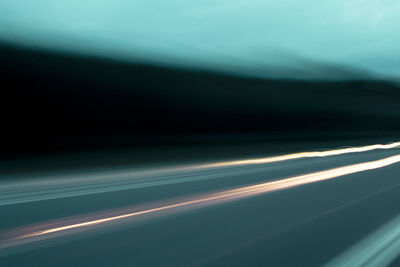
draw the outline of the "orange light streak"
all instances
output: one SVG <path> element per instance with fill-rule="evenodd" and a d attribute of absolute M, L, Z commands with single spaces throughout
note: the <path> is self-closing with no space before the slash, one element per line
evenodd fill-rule
<path fill-rule="evenodd" d="M 317 182 L 328 180 L 346 175 L 384 167 L 400 162 L 400 154 L 379 160 L 345 166 L 317 172 L 283 179 L 275 181 L 258 184 L 220 192 L 203 196 L 198 198 L 169 205 L 162 206 L 155 208 L 109 217 L 97 219 L 79 223 L 62 226 L 34 232 L 24 235 L 18 237 L 18 239 L 23 239 L 32 237 L 48 235 L 53 233 L 80 228 L 102 224 L 127 218 L 135 217 L 141 215 L 155 213 L 162 211 L 169 211 L 173 214 L 177 207 L 186 210 L 193 209 L 199 206 L 207 206 L 214 205 L 226 202 L 268 193 L 275 191 Z"/>

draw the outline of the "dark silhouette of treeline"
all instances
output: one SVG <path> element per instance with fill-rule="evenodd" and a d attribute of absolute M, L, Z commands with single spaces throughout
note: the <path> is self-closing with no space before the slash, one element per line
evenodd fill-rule
<path fill-rule="evenodd" d="M 176 68 L 140 63 L 127 63 L 104 59 L 30 49 L 4 44 L 0 48 L 1 69 L 2 115 L 1 123 L 3 155 L 35 154 L 45 152 L 92 148 L 168 144 L 187 142 L 208 142 L 203 136 L 219 136 L 220 140 L 234 140 L 234 136 L 259 136 L 280 136 L 293 139 L 309 135 L 334 138 L 334 133 L 340 135 L 364 135 L 368 133 L 379 135 L 400 130 L 400 91 L 396 84 L 372 79 L 344 81 L 275 80 L 232 75 L 197 69 Z"/>

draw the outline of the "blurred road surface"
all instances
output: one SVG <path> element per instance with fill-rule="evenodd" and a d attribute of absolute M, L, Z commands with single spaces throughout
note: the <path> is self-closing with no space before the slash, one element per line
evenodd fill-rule
<path fill-rule="evenodd" d="M 395 265 L 400 254 L 400 186 L 400 144 L 394 143 L 388 145 L 341 149 L 319 152 L 290 154 L 263 158 L 179 166 L 160 167 L 149 169 L 115 169 L 108 171 L 46 175 L 42 177 L 10 180 L 2 180 L 0 186 L 0 266 L 320 266 L 326 264 L 330 266 L 375 266 Z"/>

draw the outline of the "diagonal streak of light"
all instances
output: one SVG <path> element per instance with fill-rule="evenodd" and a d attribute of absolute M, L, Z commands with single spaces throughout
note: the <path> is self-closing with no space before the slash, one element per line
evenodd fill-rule
<path fill-rule="evenodd" d="M 139 211 L 124 213 L 114 216 L 97 215 L 97 218 L 87 218 L 76 219 L 73 224 L 71 222 L 60 224 L 56 227 L 52 227 L 38 231 L 32 231 L 22 235 L 16 236 L 11 240 L 23 241 L 14 243 L 14 244 L 23 243 L 30 243 L 29 239 L 33 238 L 32 242 L 54 237 L 51 235 L 57 233 L 60 235 L 73 233 L 73 230 L 84 231 L 86 227 L 90 228 L 104 226 L 108 223 L 118 221 L 124 219 L 133 219 L 142 215 L 168 215 L 194 209 L 228 202 L 290 188 L 337 178 L 347 175 L 388 166 L 400 162 L 400 155 L 393 156 L 378 160 L 355 164 L 345 166 L 292 177 L 238 188 L 200 196 L 194 198 L 190 198 L 173 203 Z M 0 248 L 10 247 L 5 242 L 0 240 Z"/>
<path fill-rule="evenodd" d="M 379 144 L 357 147 L 351 147 L 322 151 L 304 152 L 275 156 L 242 160 L 225 161 L 177 167 L 162 168 L 157 170 L 145 171 L 125 171 L 121 173 L 109 173 L 84 176 L 80 173 L 78 179 L 52 179 L 36 180 L 21 184 L 17 183 L 9 185 L 1 184 L 0 197 L 0 205 L 6 205 L 61 198 L 117 191 L 138 188 L 157 186 L 208 179 L 215 176 L 209 176 L 193 175 L 169 179 L 160 178 L 160 179 L 139 182 L 134 178 L 143 175 L 151 177 L 163 174 L 173 174 L 204 170 L 228 167 L 234 167 L 263 164 L 299 159 L 321 157 L 327 157 L 353 153 L 358 153 L 376 150 L 381 150 L 394 149 L 400 147 L 400 141 L 388 144 Z M 227 170 L 222 170 L 222 174 L 226 174 Z M 104 185 L 99 188 L 98 184 Z"/>

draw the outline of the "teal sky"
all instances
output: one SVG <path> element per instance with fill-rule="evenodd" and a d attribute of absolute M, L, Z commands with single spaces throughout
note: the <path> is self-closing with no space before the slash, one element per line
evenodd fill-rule
<path fill-rule="evenodd" d="M 336 66 L 365 71 L 384 76 L 395 78 L 400 78 L 400 0 L 282 0 L 269 1 L 253 0 L 203 0 L 199 1 L 171 0 L 84 0 L 0 0 L 0 38 L 6 41 L 32 46 L 110 57 L 125 60 L 145 60 L 168 64 L 196 66 L 266 76 L 286 76 L 307 74 L 304 78 L 320 78 L 327 74 L 328 66 Z M 277 66 L 294 71 L 278 73 L 273 72 Z M 320 72 L 320 67 L 326 71 Z"/>

